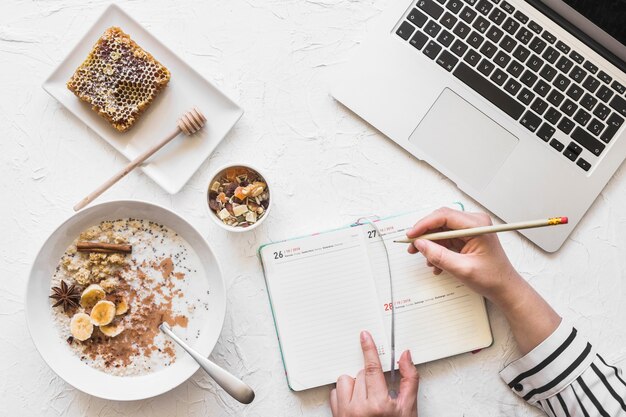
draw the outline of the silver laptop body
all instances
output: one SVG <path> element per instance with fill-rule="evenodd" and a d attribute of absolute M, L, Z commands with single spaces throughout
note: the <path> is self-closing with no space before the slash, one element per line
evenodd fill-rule
<path fill-rule="evenodd" d="M 566 24 L 554 21 L 528 2 L 517 0 L 396 0 L 381 16 L 373 31 L 337 73 L 331 95 L 413 155 L 431 165 L 502 220 L 509 222 L 557 216 L 569 216 L 568 226 L 529 230 L 521 233 L 545 251 L 557 251 L 626 157 L 626 97 L 624 93 L 626 74 L 619 66 L 626 48 L 585 19 L 568 17 L 579 28 L 585 26 L 613 52 L 601 54 L 565 29 Z M 545 3 L 563 3 L 557 0 L 544 0 Z"/>

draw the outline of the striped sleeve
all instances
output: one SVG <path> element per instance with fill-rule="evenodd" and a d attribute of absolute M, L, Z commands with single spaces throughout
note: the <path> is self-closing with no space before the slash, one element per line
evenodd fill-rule
<path fill-rule="evenodd" d="M 605 417 L 626 416 L 626 385 L 620 369 L 606 362 L 600 355 L 596 354 L 592 346 L 586 339 L 579 335 L 576 329 L 563 322 L 550 336 L 534 349 L 523 357 L 511 363 L 500 372 L 501 377 L 516 394 L 528 402 L 541 408 L 550 416 L 559 417 L 590 417 L 601 416 Z"/>

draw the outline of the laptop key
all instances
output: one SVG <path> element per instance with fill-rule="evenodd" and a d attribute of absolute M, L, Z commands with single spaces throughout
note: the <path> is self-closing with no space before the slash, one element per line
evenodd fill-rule
<path fill-rule="evenodd" d="M 524 115 L 520 120 L 520 123 L 525 127 L 532 132 L 535 132 L 539 127 L 541 123 L 541 118 L 530 111 L 527 111 Z"/>
<path fill-rule="evenodd" d="M 486 35 L 490 40 L 497 43 L 502 37 L 504 33 L 501 29 L 494 25 L 492 25 L 487 32 Z"/>
<path fill-rule="evenodd" d="M 536 55 L 533 55 L 528 61 L 526 64 L 529 68 L 536 72 L 541 68 L 544 63 L 545 62 Z"/>
<path fill-rule="evenodd" d="M 557 69 L 561 70 L 563 73 L 567 74 L 570 69 L 572 68 L 573 64 L 573 62 L 563 55 L 559 60 L 556 65 Z"/>
<path fill-rule="evenodd" d="M 550 85 L 543 80 L 540 79 L 532 90 L 542 97 L 546 96 L 550 90 Z"/>
<path fill-rule="evenodd" d="M 560 152 L 564 149 L 564 145 L 559 141 L 555 138 L 550 141 L 550 145 L 555 149 Z"/>
<path fill-rule="evenodd" d="M 584 127 L 591 118 L 591 115 L 583 109 L 579 109 L 575 116 L 574 115 L 574 120 L 582 126 Z"/>
<path fill-rule="evenodd" d="M 626 87 L 621 84 L 617 81 L 614 81 L 611 85 L 612 88 L 619 93 L 622 94 L 626 93 Z"/>
<path fill-rule="evenodd" d="M 604 71 L 600 71 L 598 74 L 598 76 L 604 83 L 608 84 L 612 81 L 612 77 L 605 72 Z"/>
<path fill-rule="evenodd" d="M 496 54 L 496 55 L 493 61 L 499 66 L 504 69 L 509 62 L 510 62 L 511 58 L 510 56 L 501 51 Z"/>
<path fill-rule="evenodd" d="M 502 48 L 508 52 L 511 53 L 517 44 L 517 43 L 514 39 L 507 35 L 502 40 L 499 44 Z"/>
<path fill-rule="evenodd" d="M 528 88 L 523 88 L 521 92 L 517 96 L 520 101 L 525 104 L 528 105 L 530 104 L 535 96 L 535 94 L 531 92 Z"/>
<path fill-rule="evenodd" d="M 531 50 L 537 54 L 541 54 L 546 47 L 547 43 L 538 37 L 536 37 L 530 42 L 529 46 Z"/>
<path fill-rule="evenodd" d="M 457 56 L 462 57 L 468 48 L 467 44 L 466 44 L 459 40 L 456 40 L 450 49 L 451 49 L 451 51 L 457 55 Z"/>
<path fill-rule="evenodd" d="M 504 87 L 506 91 L 508 91 L 511 95 L 515 96 L 520 89 L 521 87 L 521 83 L 513 79 L 509 79 L 509 80 Z"/>
<path fill-rule="evenodd" d="M 450 72 L 458 62 L 460 60 L 445 49 L 439 56 L 436 60 L 437 64 L 439 64 L 441 67 Z"/>
<path fill-rule="evenodd" d="M 468 6 L 466 6 L 461 12 L 459 15 L 460 18 L 466 22 L 466 23 L 471 24 L 471 23 L 477 15 L 477 12 Z"/>
<path fill-rule="evenodd" d="M 515 50 L 512 55 L 521 62 L 523 63 L 530 55 L 530 51 L 520 44 Z"/>
<path fill-rule="evenodd" d="M 613 92 L 608 86 L 602 85 L 597 91 L 595 95 L 602 101 L 606 103 L 608 103 L 608 102 L 614 94 Z"/>
<path fill-rule="evenodd" d="M 524 68 L 522 64 L 514 60 L 511 63 L 508 67 L 507 70 L 508 73 L 515 77 L 517 77 L 523 73 L 524 69 Z"/>
<path fill-rule="evenodd" d="M 557 60 L 560 55 L 558 51 L 552 47 L 548 47 L 544 52 L 542 56 L 545 59 L 552 64 L 554 64 Z"/>
<path fill-rule="evenodd" d="M 596 156 L 599 156 L 605 148 L 604 144 L 596 139 L 583 129 L 577 126 L 571 136 L 576 142 L 592 153 Z"/>
<path fill-rule="evenodd" d="M 560 130 L 565 133 L 568 134 L 571 132 L 575 125 L 575 123 L 568 118 L 567 117 L 563 117 L 557 126 L 559 130 Z"/>
<path fill-rule="evenodd" d="M 579 64 L 583 64 L 584 60 L 584 59 L 580 54 L 575 51 L 571 51 L 570 55 L 569 55 L 575 62 Z"/>
<path fill-rule="evenodd" d="M 529 24 L 528 22 L 528 27 L 534 32 L 537 34 L 540 34 L 544 28 L 534 21 L 531 20 Z"/>
<path fill-rule="evenodd" d="M 417 3 L 417 7 L 423 10 L 430 16 L 434 19 L 439 19 L 439 18 L 443 12 L 443 8 L 438 4 L 432 0 L 419 0 Z"/>
<path fill-rule="evenodd" d="M 596 136 L 599 136 L 602 131 L 604 130 L 605 126 L 602 122 L 594 118 L 589 124 L 586 129 L 591 133 Z"/>
<path fill-rule="evenodd" d="M 585 80 L 582 85 L 586 89 L 592 93 L 595 92 L 600 85 L 600 81 L 590 75 Z"/>
<path fill-rule="evenodd" d="M 532 87 L 537 80 L 538 78 L 535 74 L 528 70 L 526 70 L 522 76 L 521 75 L 520 81 L 524 84 L 529 87 Z"/>
<path fill-rule="evenodd" d="M 452 29 L 458 20 L 454 15 L 449 12 L 446 12 L 440 20 L 441 24 L 445 27 L 449 29 Z"/>
<path fill-rule="evenodd" d="M 593 74 L 594 74 L 598 71 L 598 67 L 589 61 L 585 61 L 584 65 L 583 63 L 583 68 L 584 68 Z"/>
<path fill-rule="evenodd" d="M 575 113 L 578 108 L 575 103 L 568 99 L 566 99 L 562 105 L 561 104 L 560 110 L 564 112 L 566 115 L 571 116 Z"/>
<path fill-rule="evenodd" d="M 554 125 L 558 122 L 562 115 L 559 111 L 552 107 L 545 113 L 544 117 L 548 122 Z"/>
<path fill-rule="evenodd" d="M 410 44 L 419 50 L 425 45 L 428 40 L 428 38 L 425 34 L 418 30 L 413 36 L 410 41 Z"/>
<path fill-rule="evenodd" d="M 580 103 L 584 108 L 590 111 L 591 111 L 598 101 L 596 98 L 587 93 L 582 99 Z"/>
<path fill-rule="evenodd" d="M 585 171 L 588 171 L 591 167 L 590 163 L 589 163 L 585 160 L 583 158 L 579 158 L 576 164 L 580 167 Z"/>
<path fill-rule="evenodd" d="M 464 57 L 464 61 L 471 65 L 473 67 L 477 65 L 481 58 L 481 55 L 477 52 L 473 50 L 470 49 L 466 54 Z"/>
<path fill-rule="evenodd" d="M 582 150 L 582 147 L 581 147 L 577 144 L 574 142 L 570 142 L 570 143 L 567 148 L 569 150 L 574 154 L 577 156 L 581 154 Z"/>
<path fill-rule="evenodd" d="M 542 35 L 541 35 L 543 39 L 545 39 L 548 43 L 552 44 L 556 41 L 556 37 L 549 32 L 548 31 L 544 31 Z"/>
<path fill-rule="evenodd" d="M 578 101 L 582 95 L 583 95 L 584 91 L 580 86 L 576 84 L 572 84 L 567 91 L 567 95 L 575 101 Z"/>
<path fill-rule="evenodd" d="M 454 71 L 453 75 L 466 84 L 475 91 L 517 121 L 524 111 L 524 106 L 511 97 L 491 82 L 480 75 L 464 63 L 460 63 Z"/>
<path fill-rule="evenodd" d="M 478 31 L 481 33 L 485 33 L 491 24 L 484 17 L 480 16 L 474 21 L 474 22 L 472 26 Z"/>
<path fill-rule="evenodd" d="M 469 45 L 476 49 L 478 49 L 484 40 L 483 36 L 482 36 L 476 32 L 472 32 L 467 39 L 467 41 Z"/>
<path fill-rule="evenodd" d="M 525 14 L 518 10 L 514 15 L 515 18 L 524 24 L 526 24 L 527 23 L 529 19 Z"/>
<path fill-rule="evenodd" d="M 562 53 L 567 54 L 570 52 L 570 47 L 561 41 L 558 41 L 556 44 L 557 49 L 559 49 Z"/>
<path fill-rule="evenodd" d="M 451 33 L 444 29 L 437 39 L 438 42 L 447 47 L 453 42 L 454 38 L 454 37 Z"/>
<path fill-rule="evenodd" d="M 480 52 L 484 55 L 489 58 L 493 57 L 493 56 L 497 50 L 497 47 L 487 40 L 482 47 L 481 46 Z"/>
<path fill-rule="evenodd" d="M 542 115 L 546 110 L 549 107 L 547 103 L 540 98 L 538 96 L 533 102 L 531 106 L 532 110 L 539 115 Z"/>
<path fill-rule="evenodd" d="M 520 23 L 510 17 L 505 21 L 505 22 L 502 27 L 505 31 L 512 35 L 514 35 L 517 30 L 520 26 Z"/>
<path fill-rule="evenodd" d="M 624 119 L 613 112 L 607 121 L 607 127 L 602 134 L 601 138 L 605 143 L 609 143 L 612 138 L 613 138 L 624 122 Z"/>
<path fill-rule="evenodd" d="M 565 91 L 571 82 L 568 78 L 561 74 L 559 74 L 553 82 L 553 85 L 561 91 Z"/>
<path fill-rule="evenodd" d="M 490 20 L 497 25 L 499 25 L 506 19 L 506 15 L 501 9 L 497 8 L 495 8 L 489 16 Z"/>
<path fill-rule="evenodd" d="M 563 100 L 564 100 L 565 96 L 556 90 L 552 90 L 549 95 L 548 94 L 547 100 L 556 107 L 560 105 Z"/>
<path fill-rule="evenodd" d="M 508 77 L 508 76 L 505 72 L 498 68 L 493 72 L 493 73 L 491 77 L 490 78 L 493 82 L 500 86 L 502 86 Z"/>
<path fill-rule="evenodd" d="M 611 111 L 608 107 L 601 103 L 594 109 L 593 114 L 601 120 L 605 120 L 609 115 Z"/>
<path fill-rule="evenodd" d="M 556 131 L 555 128 L 544 122 L 537 132 L 537 136 L 543 140 L 544 142 L 548 142 L 552 137 Z"/>
<path fill-rule="evenodd" d="M 563 155 L 572 161 L 575 161 L 578 156 L 568 147 L 563 151 Z"/>
<path fill-rule="evenodd" d="M 462 9 L 463 5 L 462 1 L 460 0 L 451 0 L 446 4 L 446 8 L 456 14 Z"/>
<path fill-rule="evenodd" d="M 519 30 L 515 36 L 515 38 L 524 44 L 528 44 L 531 40 L 533 37 L 533 35 L 530 30 L 526 29 L 527 28 L 523 28 Z"/>
<path fill-rule="evenodd" d="M 428 57 L 433 60 L 436 58 L 440 51 L 441 51 L 442 47 L 434 41 L 430 40 L 424 48 L 422 52 Z"/>
<path fill-rule="evenodd" d="M 424 14 L 418 10 L 414 8 L 409 14 L 407 17 L 408 20 L 415 25 L 421 29 L 428 19 L 428 17 Z"/>
<path fill-rule="evenodd" d="M 492 3 L 486 0 L 480 0 L 477 5 L 476 8 L 481 14 L 486 15 L 490 12 L 493 7 Z"/>
<path fill-rule="evenodd" d="M 495 67 L 495 65 L 489 61 L 483 58 L 477 68 L 480 73 L 487 77 L 492 72 Z"/>
<path fill-rule="evenodd" d="M 578 66 L 574 66 L 569 75 L 574 81 L 579 83 L 583 81 L 585 78 L 587 74 L 585 70 Z"/>
<path fill-rule="evenodd" d="M 619 113 L 623 116 L 626 116 L 626 100 L 619 96 L 615 96 L 611 102 L 610 101 L 610 106 Z"/>
<path fill-rule="evenodd" d="M 404 40 L 408 40 L 409 38 L 415 30 L 415 28 L 409 23 L 405 21 L 404 21 L 397 30 L 396 33 L 398 35 Z"/>
<path fill-rule="evenodd" d="M 457 24 L 453 31 L 453 33 L 462 39 L 465 39 L 470 32 L 470 27 L 461 21 L 457 23 Z"/>
<path fill-rule="evenodd" d="M 425 25 L 424 30 L 430 37 L 435 38 L 441 29 L 441 26 L 434 21 L 431 20 Z"/>

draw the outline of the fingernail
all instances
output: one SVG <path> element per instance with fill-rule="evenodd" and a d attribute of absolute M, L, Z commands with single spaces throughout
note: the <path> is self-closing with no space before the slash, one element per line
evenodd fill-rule
<path fill-rule="evenodd" d="M 411 355 L 411 351 L 409 350 L 405 351 L 407 352 L 407 356 L 409 361 L 412 363 L 413 363 L 412 357 Z"/>
<path fill-rule="evenodd" d="M 363 343 L 367 341 L 368 337 L 367 332 L 365 331 L 361 331 L 360 336 L 360 341 Z"/>

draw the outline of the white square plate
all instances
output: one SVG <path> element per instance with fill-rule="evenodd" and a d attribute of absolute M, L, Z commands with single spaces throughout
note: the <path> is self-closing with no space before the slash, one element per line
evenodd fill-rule
<path fill-rule="evenodd" d="M 176 138 L 157 153 L 142 167 L 143 171 L 167 192 L 174 194 L 179 191 L 230 130 L 243 114 L 243 110 L 223 92 L 193 69 L 116 5 L 110 5 L 69 54 L 59 65 L 44 83 L 42 87 L 89 127 L 130 160 L 161 139 L 176 127 L 176 120 L 184 113 L 196 105 L 208 119 L 205 128 L 193 136 Z M 66 83 L 91 50 L 101 35 L 111 26 L 118 26 L 142 47 L 170 70 L 171 80 L 135 125 L 128 132 L 120 133 L 91 109 L 90 105 L 80 100 L 66 87 Z M 116 170 L 111 166 L 111 176 Z"/>

